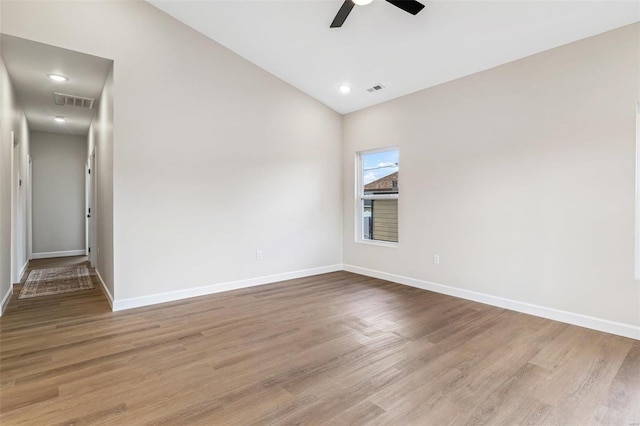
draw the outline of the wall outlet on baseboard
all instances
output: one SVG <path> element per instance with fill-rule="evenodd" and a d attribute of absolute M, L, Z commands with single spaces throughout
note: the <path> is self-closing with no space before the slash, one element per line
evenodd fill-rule
<path fill-rule="evenodd" d="M 256 260 L 263 260 L 263 251 L 261 250 L 257 250 L 256 253 Z"/>
<path fill-rule="evenodd" d="M 433 263 L 437 265 L 441 264 L 440 263 L 440 256 L 438 254 L 434 254 L 433 257 Z"/>

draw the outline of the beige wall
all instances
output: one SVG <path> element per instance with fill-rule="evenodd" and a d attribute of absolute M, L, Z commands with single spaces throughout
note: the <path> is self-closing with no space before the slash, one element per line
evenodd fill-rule
<path fill-rule="evenodd" d="M 459 289 L 631 325 L 640 326 L 640 289 L 633 277 L 634 115 L 638 92 L 638 26 L 623 28 L 348 115 L 343 117 L 143 2 L 4 1 L 1 25 L 5 33 L 115 60 L 113 80 L 113 282 L 116 301 L 193 289 L 202 286 L 344 263 L 446 285 Z M 398 145 L 402 160 L 403 188 L 399 208 L 400 243 L 398 249 L 354 243 L 354 156 L 356 151 Z M 255 261 L 255 250 L 263 250 L 265 261 Z M 440 254 L 441 265 L 431 263 L 433 254 Z"/>
<path fill-rule="evenodd" d="M 71 135 L 32 131 L 31 136 L 31 151 L 33 175 L 32 189 L 33 211 L 33 256 L 57 257 L 72 254 L 67 252 L 85 251 L 85 164 L 87 156 L 86 137 Z"/>
<path fill-rule="evenodd" d="M 619 29 L 347 115 L 344 120 L 344 224 L 344 263 L 466 290 L 635 326 L 640 325 L 640 283 L 634 280 L 634 207 L 635 107 L 638 100 L 640 24 Z M 402 164 L 402 192 L 399 203 L 399 245 L 397 249 L 354 243 L 354 158 L 356 151 L 398 145 Z M 440 254 L 440 265 L 433 264 L 432 255 Z"/>
<path fill-rule="evenodd" d="M 119 300 L 191 289 L 209 285 L 340 264 L 342 259 L 341 117 L 327 107 L 144 2 L 3 1 L 2 29 L 8 34 L 114 60 L 113 209 L 114 296 Z M 256 261 L 256 250 L 263 250 L 264 260 Z"/>
<path fill-rule="evenodd" d="M 95 161 L 93 165 L 93 177 L 97 179 L 94 189 L 96 193 L 92 214 L 92 230 L 95 240 L 89 243 L 93 245 L 90 259 L 113 298 L 114 296 L 113 267 L 113 67 L 107 78 L 97 106 L 96 114 L 90 128 L 88 138 L 88 154 L 95 153 Z"/>
<path fill-rule="evenodd" d="M 27 124 L 24 114 L 18 101 L 11 81 L 3 62 L 0 57 L 0 304 L 6 301 L 12 289 L 12 283 L 19 280 L 18 276 L 26 262 L 27 252 L 26 236 L 27 232 L 26 225 L 26 206 L 25 185 L 21 189 L 16 185 L 12 185 L 12 170 L 15 184 L 17 176 L 24 177 L 27 173 L 27 157 L 29 150 L 29 133 Z M 15 153 L 12 146 L 11 135 L 12 131 L 19 142 Z M 0 316 L 4 307 L 0 305 Z"/>
<path fill-rule="evenodd" d="M 26 269 L 28 258 L 28 244 L 27 240 L 28 236 L 27 210 L 28 206 L 28 166 L 30 147 L 30 134 L 27 120 L 18 100 L 15 100 L 16 109 L 14 109 L 14 122 L 16 127 L 15 136 L 18 140 L 18 144 L 14 149 L 13 158 L 12 203 L 12 245 L 13 283 L 19 282 L 22 275 Z"/>

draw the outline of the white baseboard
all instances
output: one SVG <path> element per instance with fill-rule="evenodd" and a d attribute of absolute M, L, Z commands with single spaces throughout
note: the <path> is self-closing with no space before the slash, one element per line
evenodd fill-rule
<path fill-rule="evenodd" d="M 26 260 L 25 264 L 23 266 L 20 270 L 18 276 L 18 277 L 19 282 L 22 278 L 28 266 L 29 260 Z"/>
<path fill-rule="evenodd" d="M 266 276 L 211 285 L 169 292 L 139 297 L 118 300 L 114 300 L 112 307 L 113 311 L 117 311 L 183 299 L 211 294 L 250 287 L 282 281 L 306 277 L 326 273 L 340 271 L 343 269 L 341 264 L 333 265 L 302 270 Z"/>
<path fill-rule="evenodd" d="M 47 252 L 33 253 L 31 258 L 34 259 L 52 258 L 63 257 L 77 256 L 81 256 L 86 255 L 85 250 L 68 250 L 70 251 Z"/>
<path fill-rule="evenodd" d="M 95 269 L 96 276 L 97 276 L 101 285 L 103 291 L 107 297 L 109 303 L 113 312 L 114 309 L 114 300 L 113 296 L 106 285 L 98 270 L 99 269 Z"/>
<path fill-rule="evenodd" d="M 13 294 L 13 285 L 11 285 L 9 289 L 0 302 L 0 317 L 2 316 Z"/>
<path fill-rule="evenodd" d="M 640 340 L 640 327 L 561 310 L 532 304 L 463 289 L 393 274 L 350 265 L 343 265 L 344 270 L 350 272 L 381 279 L 409 286 L 470 300 L 515 311 L 566 323 L 630 338 Z"/>
<path fill-rule="evenodd" d="M 640 340 L 640 327 L 585 315 L 542 306 L 431 282 L 351 265 L 342 265 L 338 264 L 327 266 L 223 283 L 138 297 L 119 300 L 114 300 L 113 296 L 109 291 L 97 270 L 96 271 L 103 289 L 108 298 L 113 311 L 118 311 L 222 292 L 267 284 L 342 270 L 448 295 L 549 319 L 630 338 Z"/>

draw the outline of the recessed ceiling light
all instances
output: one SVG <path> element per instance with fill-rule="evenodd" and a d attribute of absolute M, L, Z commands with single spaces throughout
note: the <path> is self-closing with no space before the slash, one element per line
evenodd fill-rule
<path fill-rule="evenodd" d="M 68 81 L 68 78 L 66 76 L 55 74 L 48 74 L 47 76 L 52 80 L 56 82 L 63 82 Z"/>
<path fill-rule="evenodd" d="M 343 94 L 347 94 L 350 93 L 351 89 L 351 88 L 349 85 L 345 84 L 341 84 L 338 88 L 339 92 Z"/>
<path fill-rule="evenodd" d="M 361 5 L 359 6 L 371 4 L 372 0 L 351 0 L 357 5 Z"/>
<path fill-rule="evenodd" d="M 66 122 L 66 118 L 65 117 L 57 116 L 52 118 L 54 119 L 53 120 L 59 123 L 63 123 Z"/>

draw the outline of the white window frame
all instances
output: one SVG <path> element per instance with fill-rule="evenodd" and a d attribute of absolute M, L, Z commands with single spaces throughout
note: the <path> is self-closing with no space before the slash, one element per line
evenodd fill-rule
<path fill-rule="evenodd" d="M 363 178 L 364 174 L 362 157 L 366 155 L 396 150 L 398 153 L 398 168 L 400 163 L 400 149 L 396 146 L 392 146 L 377 149 L 357 151 L 355 157 L 355 163 L 356 177 L 355 182 L 356 186 L 354 191 L 355 197 L 355 228 L 355 241 L 359 243 L 380 246 L 397 248 L 400 242 L 394 242 L 388 241 L 367 239 L 363 238 L 363 222 L 362 211 L 363 213 L 362 203 L 366 200 L 377 200 L 394 199 L 398 200 L 398 211 L 399 209 L 399 194 L 377 195 L 364 195 L 364 185 Z M 398 238 L 400 241 L 400 224 L 398 219 Z"/>

